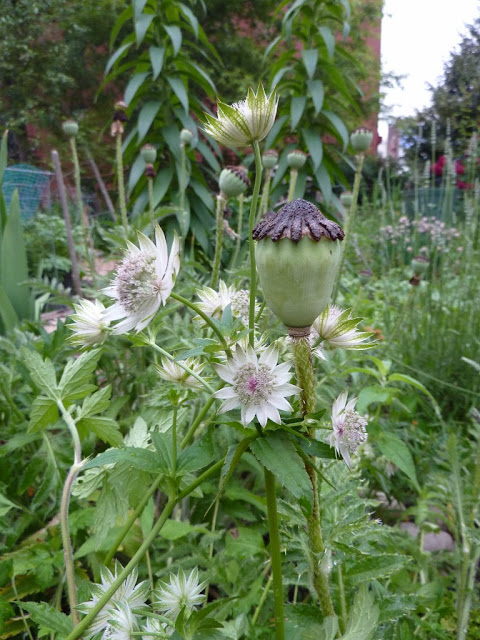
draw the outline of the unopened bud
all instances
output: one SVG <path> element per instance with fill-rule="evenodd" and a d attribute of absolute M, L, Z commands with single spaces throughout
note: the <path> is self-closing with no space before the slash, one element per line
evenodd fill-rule
<path fill-rule="evenodd" d="M 277 163 L 278 159 L 278 153 L 275 149 L 271 149 L 264 152 L 262 156 L 262 162 L 263 166 L 266 170 L 270 170 L 274 168 Z"/>
<path fill-rule="evenodd" d="M 222 170 L 219 179 L 219 187 L 220 191 L 226 198 L 238 196 L 245 192 L 250 185 L 250 181 L 244 167 L 240 166 L 228 166 Z"/>
<path fill-rule="evenodd" d="M 362 153 L 368 150 L 372 143 L 373 139 L 373 133 L 368 128 L 362 127 L 358 127 L 350 136 L 350 142 L 353 150 L 358 153 Z"/>
<path fill-rule="evenodd" d="M 304 166 L 307 158 L 307 154 L 300 150 L 294 150 L 287 155 L 287 161 L 288 167 L 298 170 Z"/>
<path fill-rule="evenodd" d="M 359 279 L 361 284 L 363 285 L 367 284 L 372 277 L 372 271 L 371 271 L 367 269 L 365 270 L 361 270 L 358 274 Z"/>
<path fill-rule="evenodd" d="M 183 128 L 180 133 L 180 139 L 183 144 L 191 144 L 192 141 L 194 136 L 192 131 L 188 129 L 184 128 Z"/>
<path fill-rule="evenodd" d="M 62 125 L 63 132 L 70 138 L 74 138 L 76 137 L 78 133 L 79 127 L 76 121 L 72 120 L 66 120 Z"/>
<path fill-rule="evenodd" d="M 422 274 L 426 273 L 429 267 L 430 262 L 428 257 L 422 255 L 418 255 L 412 259 L 411 264 L 413 270 L 415 274 Z"/>
<path fill-rule="evenodd" d="M 146 164 L 153 164 L 155 161 L 157 156 L 157 152 L 154 146 L 149 144 L 145 144 L 141 149 L 141 155 Z"/>
<path fill-rule="evenodd" d="M 346 207 L 350 207 L 353 201 L 353 194 L 350 192 L 343 192 L 340 196 L 340 200 L 342 204 Z"/>

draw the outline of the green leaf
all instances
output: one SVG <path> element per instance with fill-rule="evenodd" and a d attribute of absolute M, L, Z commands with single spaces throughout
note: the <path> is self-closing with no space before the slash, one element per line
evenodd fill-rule
<path fill-rule="evenodd" d="M 403 568 L 407 557 L 396 554 L 385 554 L 376 556 L 370 555 L 361 556 L 355 560 L 354 565 L 345 572 L 348 576 L 349 583 L 354 584 L 360 584 L 365 582 L 382 578 L 387 576 Z"/>
<path fill-rule="evenodd" d="M 169 474 L 173 468 L 173 450 L 172 435 L 170 431 L 166 433 L 156 433 L 152 434 L 152 440 L 157 452 L 157 467 L 159 472 L 162 471 Z"/>
<path fill-rule="evenodd" d="M 252 442 L 256 439 L 257 435 L 255 435 L 243 439 L 241 442 L 236 445 L 229 445 L 221 473 L 221 480 L 218 493 L 219 496 L 230 479 L 235 469 L 241 458 Z"/>
<path fill-rule="evenodd" d="M 138 73 L 133 76 L 128 83 L 124 95 L 124 99 L 127 105 L 131 102 L 135 95 L 138 90 L 148 76 L 150 72 L 145 72 L 141 73 Z"/>
<path fill-rule="evenodd" d="M 155 452 L 150 450 L 136 447 L 127 447 L 123 449 L 112 449 L 100 454 L 88 462 L 84 467 L 85 470 L 111 464 L 115 464 L 119 462 L 125 462 L 137 469 L 153 473 L 157 473 L 161 471 L 161 462 Z"/>
<path fill-rule="evenodd" d="M 318 57 L 318 49 L 303 49 L 301 53 L 303 62 L 308 76 L 311 81 L 315 73 Z"/>
<path fill-rule="evenodd" d="M 168 519 L 165 523 L 160 532 L 160 536 L 170 541 L 174 541 L 191 534 L 196 533 L 205 533 L 207 532 L 206 528 L 199 525 L 191 525 L 189 522 Z"/>
<path fill-rule="evenodd" d="M 148 132 L 159 110 L 161 105 L 161 101 L 148 101 L 142 108 L 138 116 L 137 125 L 138 131 L 138 135 L 137 142 L 140 143 L 144 138 Z"/>
<path fill-rule="evenodd" d="M 288 119 L 288 115 L 284 115 L 279 117 L 273 125 L 268 134 L 265 140 L 264 149 L 268 149 L 272 146 L 280 132 L 284 124 Z"/>
<path fill-rule="evenodd" d="M 318 114 L 322 108 L 324 100 L 324 86 L 321 80 L 312 80 L 307 82 L 307 86 L 314 105 L 315 114 Z"/>
<path fill-rule="evenodd" d="M 73 629 L 73 625 L 71 619 L 66 615 L 46 603 L 30 602 L 23 602 L 19 601 L 18 605 L 30 614 L 31 619 L 38 625 L 63 636 L 68 636 Z"/>
<path fill-rule="evenodd" d="M 39 431 L 51 424 L 55 424 L 59 418 L 58 408 L 55 402 L 51 398 L 43 396 L 39 396 L 34 399 L 32 404 L 28 429 L 28 433 L 34 433 Z"/>
<path fill-rule="evenodd" d="M 372 385 L 364 388 L 359 393 L 357 405 L 357 410 L 363 414 L 372 403 L 378 403 L 383 404 L 390 401 L 395 392 L 395 389 L 391 389 L 377 385 Z"/>
<path fill-rule="evenodd" d="M 154 182 L 153 189 L 153 193 L 154 207 L 157 207 L 162 200 L 169 188 L 174 172 L 174 168 L 171 166 L 160 170 L 157 175 Z"/>
<path fill-rule="evenodd" d="M 26 366 L 35 385 L 49 397 L 56 401 L 58 395 L 56 389 L 56 377 L 54 367 L 52 363 L 48 358 L 44 360 L 41 357 L 36 351 L 30 350 L 25 347 L 21 350 L 23 362 Z"/>
<path fill-rule="evenodd" d="M 113 418 L 96 416 L 96 417 L 81 418 L 77 423 L 77 427 L 80 429 L 86 429 L 95 433 L 102 441 L 115 447 L 123 445 L 123 439 L 117 422 Z"/>
<path fill-rule="evenodd" d="M 189 101 L 187 92 L 184 84 L 182 80 L 179 76 L 167 76 L 167 80 L 170 86 L 175 94 L 179 100 L 185 111 L 188 113 L 189 107 Z"/>
<path fill-rule="evenodd" d="M 259 438 L 251 443 L 250 449 L 260 463 L 275 475 L 281 484 L 286 488 L 297 498 L 306 498 L 310 504 L 313 499 L 311 484 L 303 462 L 297 453 L 294 446 L 285 433 L 281 432 L 275 432 L 264 437 Z"/>
<path fill-rule="evenodd" d="M 4 173 L 7 166 L 8 135 L 8 130 L 5 130 L 2 136 L 2 139 L 0 147 L 0 187 L 3 182 Z"/>
<path fill-rule="evenodd" d="M 178 26 L 172 25 L 164 25 L 165 30 L 169 36 L 173 46 L 174 50 L 174 55 L 176 56 L 180 49 L 182 42 L 182 34 L 181 30 Z"/>
<path fill-rule="evenodd" d="M 212 437 L 212 432 L 210 431 L 194 444 L 182 452 L 178 458 L 177 471 L 179 474 L 183 474 L 195 471 L 204 467 L 213 462 L 215 458 L 215 454 Z"/>
<path fill-rule="evenodd" d="M 406 444 L 400 439 L 392 434 L 384 432 L 380 432 L 377 437 L 376 441 L 381 452 L 389 461 L 394 463 L 401 471 L 403 471 L 412 482 L 417 491 L 420 491 L 413 458 Z"/>
<path fill-rule="evenodd" d="M 155 16 L 154 14 L 143 14 L 143 13 L 138 16 L 136 16 L 134 21 L 135 25 L 136 42 L 138 48 L 143 41 L 148 30 Z"/>
<path fill-rule="evenodd" d="M 121 59 L 126 53 L 128 49 L 132 46 L 133 42 L 128 42 L 119 47 L 115 52 L 109 59 L 106 66 L 105 71 L 105 75 L 107 75 L 117 61 Z"/>
<path fill-rule="evenodd" d="M 430 398 L 435 405 L 437 404 L 434 397 L 422 383 L 416 379 L 406 374 L 394 373 L 389 376 L 388 381 L 391 382 L 402 382 L 418 389 Z M 466 361 L 468 359 L 462 358 Z"/>
<path fill-rule="evenodd" d="M 160 73 L 163 67 L 165 52 L 165 47 L 151 46 L 149 49 L 149 55 L 153 72 L 153 80 L 156 80 Z"/>
<path fill-rule="evenodd" d="M 342 120 L 337 115 L 329 111 L 325 110 L 321 113 L 323 113 L 333 126 L 338 133 L 343 143 L 343 149 L 345 150 L 348 144 L 349 140 L 349 136 L 347 128 Z"/>
<path fill-rule="evenodd" d="M 7 295 L 3 286 L 0 283 L 0 315 L 1 323 L 7 332 L 13 331 L 14 327 L 18 324 L 19 320 L 18 316 Z"/>
<path fill-rule="evenodd" d="M 302 439 L 298 442 L 301 448 L 306 454 L 316 457 L 324 459 L 336 459 L 335 449 L 326 443 L 315 440 L 310 440 L 306 441 Z"/>
<path fill-rule="evenodd" d="M 4 517 L 11 509 L 16 508 L 14 509 L 18 509 L 21 507 L 19 507 L 8 499 L 7 497 L 2 494 L 0 494 L 0 517 Z"/>
<path fill-rule="evenodd" d="M 140 153 L 137 157 L 131 167 L 128 182 L 128 193 L 131 194 L 140 179 L 144 174 L 146 164 Z"/>
<path fill-rule="evenodd" d="M 112 387 L 108 385 L 85 399 L 79 413 L 81 418 L 86 418 L 105 411 L 109 406 Z"/>
<path fill-rule="evenodd" d="M 308 149 L 311 159 L 313 165 L 314 173 L 318 170 L 321 164 L 323 156 L 323 145 L 322 141 L 320 137 L 316 132 L 312 130 L 302 129 L 302 134 Z"/>
<path fill-rule="evenodd" d="M 354 598 L 354 603 L 351 609 L 345 633 L 342 637 L 342 640 L 371 640 L 376 630 L 379 616 L 379 607 L 375 603 L 374 597 L 365 584 L 362 584 Z"/>
<path fill-rule="evenodd" d="M 265 549 L 263 539 L 261 533 L 255 529 L 244 527 L 238 527 L 237 529 L 230 530 L 227 534 L 225 544 L 225 555 L 237 558 L 249 558 L 257 554 L 261 554 L 265 553 Z"/>
<path fill-rule="evenodd" d="M 323 164 L 321 164 L 315 173 L 316 180 L 319 187 L 326 202 L 330 202 L 332 195 L 332 185 L 330 176 L 327 170 Z"/>
<path fill-rule="evenodd" d="M 77 359 L 68 361 L 58 385 L 58 389 L 62 399 L 68 401 L 81 398 L 96 388 L 88 383 L 96 367 L 101 354 L 101 349 L 94 349 L 80 355 Z"/>
<path fill-rule="evenodd" d="M 293 96 L 291 100 L 290 119 L 291 117 L 291 129 L 294 131 L 303 114 L 307 99 L 306 96 Z"/>
<path fill-rule="evenodd" d="M 330 28 L 325 26 L 319 26 L 318 30 L 322 37 L 324 41 L 330 58 L 333 58 L 335 47 L 335 36 Z"/>
<path fill-rule="evenodd" d="M 190 24 L 194 33 L 196 38 L 198 38 L 199 30 L 199 26 L 198 21 L 196 17 L 189 7 L 179 1 L 178 5 L 182 13 L 186 17 Z"/>
<path fill-rule="evenodd" d="M 201 154 L 207 162 L 212 169 L 216 172 L 220 172 L 221 167 L 215 155 L 208 145 L 204 141 L 199 140 L 197 144 L 196 148 Z"/>

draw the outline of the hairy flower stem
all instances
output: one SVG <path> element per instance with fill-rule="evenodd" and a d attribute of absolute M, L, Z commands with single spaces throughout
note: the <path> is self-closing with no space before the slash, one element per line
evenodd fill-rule
<path fill-rule="evenodd" d="M 249 319 L 249 344 L 253 349 L 254 346 L 255 301 L 256 293 L 256 274 L 255 251 L 255 243 L 252 236 L 253 228 L 255 224 L 258 200 L 259 196 L 263 168 L 259 144 L 256 140 L 253 144 L 255 159 L 255 180 L 251 203 L 249 218 L 249 227 L 248 234 L 250 262 L 250 296 Z"/>
<path fill-rule="evenodd" d="M 95 285 L 95 271 L 92 253 L 90 252 L 89 241 L 89 231 L 84 212 L 84 208 L 81 189 L 81 180 L 80 167 L 76 145 L 75 137 L 70 137 L 70 146 L 72 155 L 72 159 L 74 167 L 74 176 L 76 193 L 78 214 L 82 228 L 86 259 L 88 263 L 93 285 Z"/>
<path fill-rule="evenodd" d="M 264 214 L 268 211 L 268 206 L 270 194 L 271 175 L 272 173 L 270 169 L 265 170 L 265 177 L 263 189 L 261 199 L 259 210 L 257 218 L 257 223 L 261 219 Z"/>
<path fill-rule="evenodd" d="M 226 200 L 221 193 L 217 195 L 216 214 L 216 238 L 214 262 L 210 286 L 214 289 L 218 287 L 219 274 L 221 259 L 223 243 L 224 228 L 223 224 L 224 218 L 224 211 L 226 204 Z"/>
<path fill-rule="evenodd" d="M 152 231 L 154 234 L 155 224 L 154 204 L 153 191 L 153 179 L 151 176 L 147 176 L 148 195 L 149 201 L 149 208 L 152 227 Z"/>
<path fill-rule="evenodd" d="M 121 585 L 139 563 L 149 548 L 156 538 L 161 529 L 170 516 L 175 506 L 178 504 L 195 489 L 224 465 L 224 457 L 207 470 L 175 497 L 170 497 L 158 519 L 152 529 L 130 561 L 111 584 L 88 613 L 73 630 L 67 637 L 66 640 L 75 640 L 81 636 L 90 625 L 96 616 L 109 601 Z"/>
<path fill-rule="evenodd" d="M 353 224 L 357 207 L 362 173 L 364 158 L 364 153 L 357 155 L 357 166 L 355 174 L 352 196 L 352 202 L 348 214 L 344 231 L 346 231 L 342 245 L 342 253 L 340 265 L 338 270 L 335 284 L 332 296 L 332 301 L 335 302 L 338 291 L 340 275 L 343 270 L 347 248 L 350 241 L 350 237 L 353 230 Z"/>
<path fill-rule="evenodd" d="M 287 202 L 291 202 L 294 198 L 294 196 L 298 175 L 298 169 L 295 168 L 291 168 L 290 175 L 290 182 L 288 195 L 287 200 Z"/>
<path fill-rule="evenodd" d="M 232 270 L 235 268 L 238 257 L 240 250 L 242 238 L 243 224 L 244 202 L 244 195 L 243 193 L 238 196 L 238 217 L 237 234 L 235 250 L 230 266 Z"/>
<path fill-rule="evenodd" d="M 126 238 L 128 235 L 128 224 L 124 177 L 122 146 L 122 135 L 117 132 L 116 139 L 116 159 L 117 179 L 119 203 L 122 223 Z"/>
<path fill-rule="evenodd" d="M 270 549 L 273 579 L 275 622 L 275 636 L 276 640 L 285 640 L 285 621 L 283 595 L 282 570 L 279 533 L 276 500 L 275 477 L 266 467 L 264 467 L 268 520 L 269 527 Z"/>
<path fill-rule="evenodd" d="M 314 468 L 307 464 L 306 469 L 312 485 L 313 495 L 312 513 L 307 517 L 307 529 L 313 573 L 313 583 L 318 596 L 323 614 L 327 616 L 335 615 L 328 583 L 328 574 L 324 567 L 322 562 L 325 552 L 322 533 L 317 474 Z M 301 400 L 302 412 L 304 416 L 315 411 L 316 404 L 315 389 L 315 377 L 308 335 L 297 335 L 301 332 L 297 329 L 290 329 L 289 333 L 292 340 L 292 349 L 297 379 L 297 383 L 301 388 Z M 312 432 L 309 437 L 314 437 Z"/>

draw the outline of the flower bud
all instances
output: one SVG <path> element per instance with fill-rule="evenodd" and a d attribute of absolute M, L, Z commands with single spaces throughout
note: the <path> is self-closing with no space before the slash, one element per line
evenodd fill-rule
<path fill-rule="evenodd" d="M 368 129 L 364 127 L 358 127 L 350 136 L 350 142 L 352 147 L 354 151 L 358 153 L 362 153 L 368 150 L 372 142 L 373 138 L 373 133 Z"/>
<path fill-rule="evenodd" d="M 275 149 L 271 149 L 264 152 L 262 156 L 262 163 L 264 169 L 269 170 L 273 169 L 277 163 L 278 159 L 278 153 Z"/>
<path fill-rule="evenodd" d="M 344 237 L 344 232 L 338 224 L 326 218 L 315 205 L 302 199 L 298 199 L 288 203 L 276 213 L 272 212 L 257 225 L 253 231 L 253 238 L 258 241 L 256 248 L 256 260 L 260 281 L 268 306 L 287 327 L 298 328 L 309 328 L 313 322 L 322 312 L 329 302 L 341 257 L 341 247 L 340 242 Z"/>
<path fill-rule="evenodd" d="M 219 179 L 219 185 L 220 191 L 226 198 L 238 196 L 245 192 L 250 185 L 250 181 L 243 166 L 228 166 L 222 170 Z"/>
<path fill-rule="evenodd" d="M 192 131 L 188 129 L 184 128 L 183 128 L 180 133 L 180 139 L 183 144 L 191 144 L 192 141 L 194 136 Z"/>
<path fill-rule="evenodd" d="M 141 149 L 141 155 L 143 159 L 146 164 L 153 164 L 155 161 L 157 156 L 157 152 L 154 146 L 149 144 L 145 144 Z"/>
<path fill-rule="evenodd" d="M 353 201 L 353 195 L 352 193 L 348 191 L 349 192 L 343 192 L 340 196 L 340 200 L 342 204 L 346 207 L 350 207 Z"/>
<path fill-rule="evenodd" d="M 427 272 L 430 262 L 428 257 L 422 255 L 418 255 L 413 258 L 411 262 L 411 265 L 413 269 L 415 274 L 423 274 Z"/>
<path fill-rule="evenodd" d="M 372 277 L 373 276 L 372 271 L 368 270 L 370 269 L 364 269 L 366 270 L 361 270 L 358 274 L 359 279 L 361 284 L 364 285 L 368 283 Z"/>
<path fill-rule="evenodd" d="M 77 123 L 73 120 L 66 120 L 62 125 L 63 132 L 64 132 L 66 136 L 70 138 L 74 138 L 77 136 L 79 128 Z"/>
<path fill-rule="evenodd" d="M 287 163 L 288 167 L 298 170 L 304 166 L 307 158 L 307 154 L 300 150 L 294 150 L 287 155 Z"/>

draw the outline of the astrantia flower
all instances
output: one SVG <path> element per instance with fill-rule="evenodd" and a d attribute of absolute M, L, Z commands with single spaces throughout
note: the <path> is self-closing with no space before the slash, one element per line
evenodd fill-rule
<path fill-rule="evenodd" d="M 137 571 L 135 568 L 114 594 L 111 599 L 97 615 L 85 634 L 88 636 L 92 636 L 98 633 L 107 627 L 111 618 L 115 616 L 114 612 L 119 609 L 119 602 L 131 609 L 139 608 L 145 605 L 149 589 L 149 584 L 146 580 L 136 585 L 137 575 Z M 105 567 L 101 567 L 100 571 L 101 579 L 101 583 L 91 585 L 92 596 L 90 600 L 81 604 L 77 607 L 79 611 L 86 614 L 96 605 L 99 600 L 116 579 L 118 573 L 122 571 L 123 567 L 117 562 L 114 574 Z M 123 611 L 123 616 L 128 616 L 128 612 Z"/>
<path fill-rule="evenodd" d="M 163 358 L 162 359 L 162 367 L 158 366 L 156 367 L 159 374 L 164 380 L 181 384 L 193 389 L 201 389 L 203 385 L 193 376 L 176 362 Z M 204 364 L 193 358 L 188 358 L 182 362 L 199 376 L 204 368 Z"/>
<path fill-rule="evenodd" d="M 102 635 L 102 640 L 133 640 L 136 636 L 132 636 L 132 632 L 137 631 L 138 627 L 136 620 L 136 616 L 132 613 L 130 606 L 124 602 L 119 601 L 115 603 L 115 609 L 111 610 L 108 623 Z"/>
<path fill-rule="evenodd" d="M 149 617 L 143 629 L 145 633 L 144 640 L 154 640 L 160 636 L 157 635 L 163 633 L 163 637 L 167 638 L 173 634 L 174 627 L 170 626 L 166 623 L 154 618 Z"/>
<path fill-rule="evenodd" d="M 217 372 L 222 379 L 231 385 L 223 388 L 214 393 L 214 397 L 224 400 L 219 412 L 225 412 L 240 406 L 242 423 L 247 426 L 256 416 L 262 426 L 266 425 L 268 419 L 276 423 L 281 424 L 279 410 L 291 411 L 292 407 L 285 398 L 294 394 L 301 389 L 288 382 L 291 378 L 289 362 L 277 365 L 278 353 L 272 344 L 258 358 L 253 349 L 249 346 L 246 351 L 237 345 L 235 355 L 224 364 L 215 365 Z"/>
<path fill-rule="evenodd" d="M 127 332 L 134 328 L 139 332 L 151 321 L 161 304 L 165 304 L 173 288 L 176 276 L 180 267 L 178 238 L 175 234 L 169 256 L 164 233 L 157 224 L 155 229 L 156 245 L 143 234 L 138 232 L 139 247 L 129 242 L 127 252 L 121 264 L 111 285 L 103 290 L 111 297 L 117 301 L 103 313 L 104 320 L 109 321 L 124 319 L 114 327 L 113 333 L 119 334 Z"/>
<path fill-rule="evenodd" d="M 219 281 L 219 292 L 206 286 L 196 292 L 201 301 L 197 305 L 207 316 L 221 319 L 223 313 L 227 306 L 231 304 L 232 317 L 239 318 L 248 325 L 250 296 L 248 290 L 237 290 L 232 286 L 228 287 L 224 281 Z M 199 317 L 195 317 L 200 322 L 204 321 Z M 258 305 L 256 303 L 256 311 Z"/>
<path fill-rule="evenodd" d="M 205 113 L 207 123 L 204 128 L 205 132 L 210 135 L 221 144 L 235 146 L 245 147 L 256 141 L 260 141 L 265 138 L 273 125 L 276 116 L 278 100 L 274 91 L 268 97 L 261 83 L 256 94 L 250 87 L 246 99 L 230 106 L 218 100 L 217 109 L 217 118 Z"/>
<path fill-rule="evenodd" d="M 69 342 L 73 344 L 87 347 L 103 343 L 108 334 L 109 321 L 105 319 L 103 315 L 105 308 L 103 304 L 96 299 L 94 302 L 84 299 L 74 306 L 76 313 L 71 316 L 73 323 L 68 325 L 73 334 L 69 338 Z"/>
<path fill-rule="evenodd" d="M 364 342 L 373 335 L 369 332 L 359 332 L 356 328 L 361 320 L 357 318 L 351 318 L 350 310 L 342 310 L 334 305 L 328 305 L 321 315 L 313 322 L 313 329 L 317 332 L 320 339 L 325 341 L 334 348 L 355 349 L 366 349 L 374 346 L 374 342 L 366 343 Z"/>
<path fill-rule="evenodd" d="M 165 583 L 158 592 L 158 599 L 156 603 L 160 610 L 164 611 L 166 616 L 175 620 L 182 609 L 185 609 L 187 615 L 191 613 L 195 606 L 201 604 L 205 596 L 201 593 L 205 587 L 205 583 L 199 583 L 198 576 L 198 571 L 195 567 L 187 577 L 182 569 L 178 575 L 171 575 L 169 583 Z"/>
<path fill-rule="evenodd" d="M 367 441 L 367 433 L 365 428 L 368 422 L 355 410 L 356 398 L 352 398 L 347 403 L 348 391 L 343 391 L 334 402 L 332 408 L 332 422 L 333 432 L 329 437 L 330 446 L 334 446 L 337 453 L 341 455 L 350 469 L 351 466 L 351 455 L 355 453 L 359 447 Z"/>

